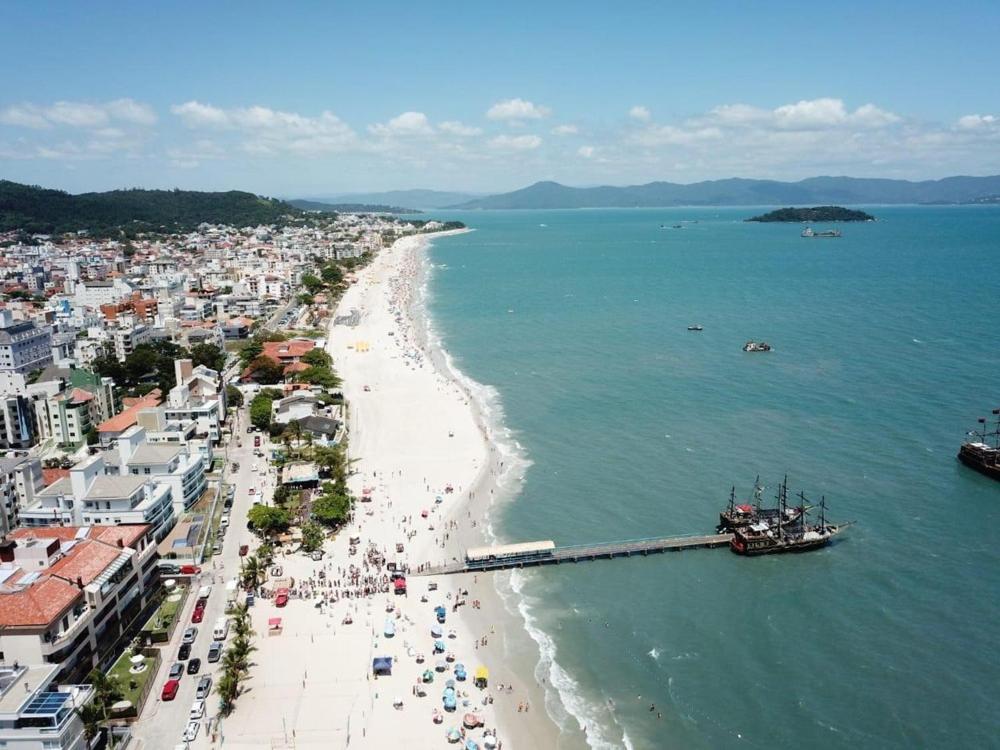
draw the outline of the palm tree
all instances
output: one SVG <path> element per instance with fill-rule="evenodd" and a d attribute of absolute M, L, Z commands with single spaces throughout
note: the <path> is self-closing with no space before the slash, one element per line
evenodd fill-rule
<path fill-rule="evenodd" d="M 242 581 L 244 588 L 255 592 L 260 585 L 264 571 L 264 567 L 257 556 L 251 556 L 244 559 L 242 574 Z"/>
<path fill-rule="evenodd" d="M 293 420 L 288 424 L 288 428 L 295 434 L 296 442 L 297 448 L 300 444 L 302 433 L 302 428 L 298 420 Z"/>
<path fill-rule="evenodd" d="M 122 690 L 117 677 L 111 677 L 97 669 L 93 669 L 89 675 L 88 679 L 94 688 L 96 701 L 106 706 L 119 700 L 123 697 Z"/>
<path fill-rule="evenodd" d="M 239 693 L 239 678 L 236 674 L 226 670 L 219 678 L 216 684 L 216 692 L 219 696 L 220 700 L 220 712 L 223 716 L 227 716 L 231 713 L 235 700 Z"/>
<path fill-rule="evenodd" d="M 84 734 L 88 747 L 92 745 L 94 740 L 97 736 L 105 719 L 105 707 L 97 702 L 96 695 L 94 700 L 74 710 L 83 724 Z"/>

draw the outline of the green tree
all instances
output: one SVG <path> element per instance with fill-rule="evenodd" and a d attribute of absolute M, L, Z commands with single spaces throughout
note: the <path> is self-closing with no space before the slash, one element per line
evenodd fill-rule
<path fill-rule="evenodd" d="M 333 389 L 339 387 L 342 381 L 329 367 L 311 366 L 310 367 L 296 374 L 294 378 L 295 381 L 316 385 L 329 389 Z"/>
<path fill-rule="evenodd" d="M 270 427 L 272 418 L 272 399 L 261 393 L 254 397 L 250 405 L 250 420 L 253 425 L 262 431 L 266 430 Z"/>
<path fill-rule="evenodd" d="M 301 526 L 302 536 L 302 540 L 301 547 L 304 552 L 312 552 L 321 548 L 324 541 L 324 535 L 322 527 L 318 523 L 312 522 L 307 522 Z"/>
<path fill-rule="evenodd" d="M 190 351 L 190 355 L 194 366 L 204 365 L 213 370 L 221 372 L 224 369 L 227 357 L 224 351 L 217 346 L 212 344 L 203 343 L 193 346 Z"/>
<path fill-rule="evenodd" d="M 279 532 L 287 530 L 290 524 L 290 514 L 282 508 L 260 505 L 256 505 L 251 507 L 248 513 L 248 519 L 254 530 L 265 536 L 269 536 Z"/>
<path fill-rule="evenodd" d="M 340 284 L 343 280 L 343 273 L 339 267 L 331 264 L 323 267 L 321 271 L 321 276 L 323 281 L 330 285 L 335 285 Z"/>
<path fill-rule="evenodd" d="M 250 376 L 259 383 L 270 385 L 280 383 L 284 378 L 284 366 L 275 360 L 265 355 L 259 355 L 249 363 L 248 368 L 250 372 Z"/>
<path fill-rule="evenodd" d="M 331 492 L 324 494 L 315 501 L 312 506 L 312 517 L 318 522 L 328 527 L 337 528 L 344 524 L 349 516 L 353 500 L 347 495 Z"/>
<path fill-rule="evenodd" d="M 301 356 L 300 360 L 305 364 L 324 367 L 332 367 L 332 358 L 326 351 L 321 348 L 315 347 Z"/>
<path fill-rule="evenodd" d="M 83 725 L 84 735 L 89 747 L 98 735 L 102 725 L 105 720 L 105 708 L 100 704 L 95 699 L 74 710 L 80 719 Z"/>
<path fill-rule="evenodd" d="M 256 336 L 249 340 L 239 353 L 239 357 L 244 367 L 248 366 L 248 364 L 262 354 L 263 350 L 263 344 L 260 338 Z"/>
<path fill-rule="evenodd" d="M 244 559 L 241 572 L 242 585 L 246 589 L 252 591 L 256 591 L 259 587 L 263 579 L 265 568 L 255 554 Z"/>
<path fill-rule="evenodd" d="M 302 285 L 307 289 L 309 293 L 314 294 L 323 289 L 324 285 L 323 281 L 314 275 L 310 274 L 304 274 L 301 280 Z"/>
<path fill-rule="evenodd" d="M 300 304 L 308 306 L 314 304 L 314 297 L 311 293 L 304 292 L 297 295 L 297 300 Z"/>
<path fill-rule="evenodd" d="M 238 408 L 242 406 L 244 402 L 244 398 L 240 389 L 234 385 L 226 385 L 226 400 L 228 405 L 234 407 Z"/>
<path fill-rule="evenodd" d="M 221 674 L 216 683 L 216 692 L 220 700 L 220 712 L 223 716 L 227 716 L 231 713 L 239 693 L 239 675 L 227 670 Z"/>

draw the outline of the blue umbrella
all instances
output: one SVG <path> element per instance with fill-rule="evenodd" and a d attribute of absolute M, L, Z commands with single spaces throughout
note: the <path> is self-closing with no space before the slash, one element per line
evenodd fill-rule
<path fill-rule="evenodd" d="M 435 640 L 434 644 L 434 648 L 436 652 L 445 652 L 445 643 L 441 640 Z"/>

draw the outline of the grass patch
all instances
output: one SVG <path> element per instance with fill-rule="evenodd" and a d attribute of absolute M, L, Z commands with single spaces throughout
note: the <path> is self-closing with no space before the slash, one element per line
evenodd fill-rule
<path fill-rule="evenodd" d="M 131 665 L 130 659 L 132 654 L 131 649 L 127 649 L 119 658 L 108 672 L 108 676 L 116 679 L 121 688 L 125 700 L 130 701 L 138 710 L 139 700 L 147 683 L 152 680 L 157 670 L 158 658 L 146 657 L 146 669 L 137 675 L 129 672 Z"/>
<path fill-rule="evenodd" d="M 178 601 L 170 601 L 170 596 L 168 595 L 149 619 L 144 628 L 154 635 L 154 637 L 165 637 L 168 633 L 174 620 L 175 620 L 186 598 L 182 595 Z"/>

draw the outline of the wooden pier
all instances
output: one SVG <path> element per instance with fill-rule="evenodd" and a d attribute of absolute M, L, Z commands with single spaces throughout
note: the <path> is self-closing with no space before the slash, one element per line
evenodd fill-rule
<path fill-rule="evenodd" d="M 548 553 L 514 558 L 467 561 L 431 567 L 420 571 L 411 570 L 409 576 L 423 576 L 479 572 L 565 563 L 570 562 L 574 563 L 600 559 L 610 559 L 700 548 L 728 547 L 733 535 L 728 533 L 692 536 L 676 536 L 584 545 L 556 547 Z"/>

